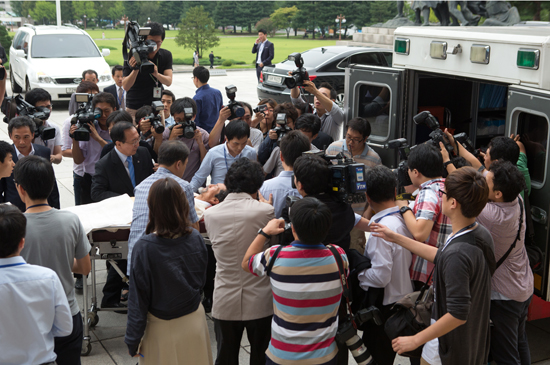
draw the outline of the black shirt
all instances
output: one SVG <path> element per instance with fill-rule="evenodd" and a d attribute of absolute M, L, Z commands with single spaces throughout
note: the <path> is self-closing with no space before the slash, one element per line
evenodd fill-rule
<path fill-rule="evenodd" d="M 126 107 L 133 109 L 138 109 L 145 105 L 151 105 L 152 101 L 156 100 L 160 100 L 160 97 L 156 99 L 153 98 L 153 88 L 157 86 L 163 89 L 163 85 L 151 74 L 143 73 L 139 72 L 137 76 L 134 84 L 130 90 L 126 93 Z M 165 70 L 172 69 L 172 55 L 170 51 L 160 48 L 154 58 L 150 61 L 156 65 L 158 69 L 158 73 L 163 74 Z M 124 77 L 128 76 L 132 72 L 132 68 L 125 61 L 123 73 Z"/>
<path fill-rule="evenodd" d="M 329 135 L 328 134 L 321 131 L 318 134 L 317 138 L 315 138 L 312 142 L 312 144 L 316 147 L 321 150 L 326 150 L 330 144 L 334 142 L 333 138 Z"/>

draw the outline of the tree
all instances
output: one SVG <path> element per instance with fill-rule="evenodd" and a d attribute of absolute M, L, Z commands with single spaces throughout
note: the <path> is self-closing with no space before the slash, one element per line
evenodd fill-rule
<path fill-rule="evenodd" d="M 237 21 L 235 12 L 236 10 L 236 3 L 228 1 L 218 1 L 215 8 L 213 15 L 214 20 L 216 26 L 222 26 L 222 30 L 225 35 L 225 28 L 231 25 L 235 25 L 236 21 Z"/>
<path fill-rule="evenodd" d="M 271 14 L 273 9 L 273 2 L 257 1 L 242 1 L 237 3 L 237 13 L 240 14 L 239 19 L 241 21 L 240 25 L 248 28 L 248 32 L 252 34 L 252 26 L 254 25 L 267 14 Z"/>
<path fill-rule="evenodd" d="M 182 13 L 182 2 L 166 1 L 161 1 L 159 5 L 159 9 L 158 14 L 160 22 L 174 26 L 180 21 Z"/>
<path fill-rule="evenodd" d="M 5 49 L 8 56 L 9 58 L 9 50 L 11 46 L 12 40 L 12 38 L 10 37 L 6 28 L 4 25 L 0 25 L 0 45 Z"/>
<path fill-rule="evenodd" d="M 280 8 L 270 15 L 270 18 L 273 22 L 276 27 L 285 29 L 287 33 L 287 38 L 289 38 L 290 30 L 292 27 L 292 23 L 295 16 L 298 12 L 298 8 L 295 6 L 291 6 L 293 7 Z"/>
<path fill-rule="evenodd" d="M 11 3 L 12 9 L 17 15 L 22 17 L 26 17 L 30 15 L 30 11 L 34 8 L 37 1 L 12 1 Z"/>
<path fill-rule="evenodd" d="M 74 19 L 74 10 L 70 1 L 62 1 L 61 4 L 61 12 L 62 22 L 65 23 L 71 23 Z"/>
<path fill-rule="evenodd" d="M 370 10 L 371 22 L 378 23 L 382 23 L 394 17 L 397 12 L 396 2 L 384 2 L 378 1 L 370 3 Z"/>
<path fill-rule="evenodd" d="M 209 49 L 219 45 L 219 38 L 215 35 L 216 31 L 215 24 L 214 22 L 205 11 L 203 6 L 199 6 L 197 7 L 190 8 L 182 19 L 179 32 L 175 40 L 177 45 L 194 50 L 198 50 L 201 58 L 204 49 Z"/>
<path fill-rule="evenodd" d="M 123 2 L 119 1 L 116 1 L 108 10 L 108 17 L 112 20 L 114 21 L 122 19 L 122 17 L 125 13 L 125 8 Z"/>
<path fill-rule="evenodd" d="M 264 29 L 272 36 L 274 36 L 275 32 L 276 32 L 277 28 L 273 22 L 270 18 L 264 18 L 257 22 L 255 26 L 256 30 Z"/>
<path fill-rule="evenodd" d="M 46 25 L 45 21 L 48 20 L 48 22 L 56 19 L 56 14 L 55 3 L 51 2 L 42 1 L 38 1 L 35 6 L 34 9 L 30 10 L 30 14 L 32 18 L 36 21 L 42 21 Z"/>
<path fill-rule="evenodd" d="M 94 2 L 90 1 L 72 1 L 74 12 L 75 19 L 80 20 L 82 19 L 85 14 L 88 20 L 95 19 L 97 16 L 97 12 L 94 6 Z"/>

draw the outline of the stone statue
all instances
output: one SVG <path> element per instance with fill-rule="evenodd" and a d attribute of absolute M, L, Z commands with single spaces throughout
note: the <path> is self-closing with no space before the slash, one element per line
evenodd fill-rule
<path fill-rule="evenodd" d="M 509 2 L 503 1 L 487 1 L 486 8 L 488 17 L 483 24 L 485 26 L 508 26 L 519 23 L 521 20 L 517 7 L 512 7 Z"/>
<path fill-rule="evenodd" d="M 479 22 L 481 17 L 478 15 L 473 15 L 468 6 L 466 1 L 450 1 L 450 6 L 449 11 L 454 17 L 460 21 L 460 25 L 465 26 L 477 26 Z M 458 6 L 461 6 L 459 11 Z"/>

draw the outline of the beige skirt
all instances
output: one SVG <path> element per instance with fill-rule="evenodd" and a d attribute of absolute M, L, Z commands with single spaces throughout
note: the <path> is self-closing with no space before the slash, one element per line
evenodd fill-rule
<path fill-rule="evenodd" d="M 210 338 L 203 306 L 200 304 L 198 309 L 194 312 L 176 319 L 168 320 L 163 320 L 156 317 L 149 313 L 144 336 L 140 345 L 140 353 L 144 356 L 139 358 L 139 365 L 182 365 L 186 364 L 201 365 L 212 365 L 213 361 L 211 349 Z"/>

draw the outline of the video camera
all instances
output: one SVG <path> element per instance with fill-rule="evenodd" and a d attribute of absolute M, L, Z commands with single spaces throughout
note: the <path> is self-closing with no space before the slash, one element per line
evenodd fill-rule
<path fill-rule="evenodd" d="M 164 132 L 165 128 L 163 124 L 162 123 L 161 115 L 160 114 L 164 109 L 164 107 L 161 101 L 153 101 L 151 105 L 153 112 L 148 116 L 143 118 L 149 120 L 152 126 L 157 134 L 161 134 Z"/>
<path fill-rule="evenodd" d="M 289 132 L 293 130 L 287 125 L 287 117 L 286 113 L 278 113 L 275 121 L 277 126 L 273 129 L 277 134 L 277 145 L 279 145 L 282 138 Z"/>
<path fill-rule="evenodd" d="M 296 70 L 292 71 L 291 76 L 285 78 L 284 82 L 288 89 L 292 89 L 297 86 L 304 86 L 303 81 L 305 80 L 309 80 L 309 76 L 305 68 L 303 67 L 304 63 L 301 54 L 297 52 L 298 53 L 293 53 L 288 56 L 288 60 L 294 62 L 297 68 Z"/>
<path fill-rule="evenodd" d="M 442 142 L 450 155 L 451 155 L 454 149 L 452 145 L 448 141 L 444 133 L 440 128 L 440 125 L 436 118 L 428 111 L 423 111 L 414 116 L 413 120 L 416 125 L 425 125 L 433 131 L 429 135 L 431 142 L 438 150 L 440 147 L 439 143 Z"/>
<path fill-rule="evenodd" d="M 387 143 L 387 148 L 398 149 L 400 160 L 400 162 L 397 168 L 392 170 L 396 174 L 398 182 L 398 191 L 400 191 L 400 188 L 405 186 L 412 185 L 412 182 L 408 173 L 409 168 L 407 162 L 409 153 L 411 148 L 409 146 L 405 138 L 398 139 L 392 140 Z"/>
<path fill-rule="evenodd" d="M 123 52 L 123 57 L 126 62 L 128 62 L 130 57 L 134 57 L 136 64 L 134 69 L 138 69 L 142 72 L 150 74 L 154 72 L 154 65 L 148 58 L 148 54 L 155 52 L 157 49 L 157 44 L 152 40 L 148 40 L 146 39 L 150 32 L 151 28 L 140 27 L 138 23 L 133 21 L 127 22 L 127 27 L 122 46 Z"/>
<path fill-rule="evenodd" d="M 71 119 L 71 125 L 76 125 L 77 127 L 73 134 L 69 136 L 77 141 L 89 141 L 91 124 L 102 116 L 102 111 L 98 108 L 93 109 L 92 99 L 94 95 L 85 93 L 75 93 L 75 100 L 80 107 L 78 109 Z"/>
<path fill-rule="evenodd" d="M 236 94 L 237 90 L 237 87 L 233 85 L 230 85 L 225 87 L 226 91 L 226 94 L 229 100 L 227 107 L 230 109 L 231 113 L 229 120 L 237 119 L 243 117 L 245 113 L 244 107 L 243 107 L 241 102 L 235 101 Z"/>
<path fill-rule="evenodd" d="M 354 326 L 352 320 L 356 322 L 359 326 L 368 321 L 373 320 L 375 324 L 381 326 L 383 322 L 380 310 L 374 306 L 359 310 L 355 315 L 338 326 L 336 337 L 336 341 L 347 346 L 358 365 L 366 365 L 375 364 L 370 353 L 364 344 L 361 338 L 357 334 L 357 330 Z"/>
<path fill-rule="evenodd" d="M 192 119 L 194 114 L 193 113 L 193 108 L 191 107 L 184 107 L 184 116 L 185 120 L 186 121 L 177 123 L 173 126 L 170 128 L 172 129 L 178 125 L 181 125 L 183 130 L 183 134 L 184 138 L 189 139 L 195 138 L 194 137 L 196 128 L 196 124 L 195 123 Z"/>
<path fill-rule="evenodd" d="M 34 137 L 40 137 L 43 141 L 55 138 L 55 128 L 51 127 L 45 127 L 44 122 L 50 117 L 50 110 L 45 107 L 35 107 L 23 99 L 22 95 L 18 95 L 13 97 L 6 97 L 2 105 L 2 111 L 5 115 L 3 122 L 8 123 L 14 116 L 27 116 L 35 123 L 35 130 Z"/>

